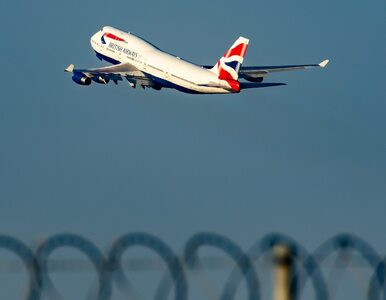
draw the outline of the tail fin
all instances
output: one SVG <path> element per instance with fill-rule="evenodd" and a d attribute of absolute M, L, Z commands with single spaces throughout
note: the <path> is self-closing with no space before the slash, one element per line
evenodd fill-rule
<path fill-rule="evenodd" d="M 213 72 L 218 75 L 218 78 L 223 80 L 238 81 L 238 73 L 248 47 L 249 40 L 243 37 L 239 37 L 235 43 L 231 47 L 217 63 L 211 70 Z"/>

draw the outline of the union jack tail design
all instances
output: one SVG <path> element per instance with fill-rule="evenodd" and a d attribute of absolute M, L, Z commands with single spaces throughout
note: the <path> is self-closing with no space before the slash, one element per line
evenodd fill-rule
<path fill-rule="evenodd" d="M 240 88 L 238 80 L 238 74 L 240 67 L 243 62 L 244 57 L 246 53 L 249 41 L 249 40 L 243 37 L 239 37 L 235 43 L 231 47 L 223 56 L 211 70 L 213 72 L 218 75 L 219 80 L 225 80 L 229 84 L 232 89 L 238 92 Z"/>

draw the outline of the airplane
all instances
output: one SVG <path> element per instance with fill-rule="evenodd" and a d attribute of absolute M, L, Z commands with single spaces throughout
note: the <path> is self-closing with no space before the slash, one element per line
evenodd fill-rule
<path fill-rule="evenodd" d="M 319 67 L 324 68 L 330 61 L 327 59 L 318 64 L 271 66 L 242 66 L 249 42 L 247 38 L 239 37 L 230 48 L 218 61 L 214 66 L 197 65 L 165 52 L 161 50 L 149 42 L 131 33 L 109 26 L 105 26 L 91 37 L 91 45 L 98 59 L 105 61 L 113 65 L 101 68 L 83 69 L 76 69 L 72 63 L 64 70 L 72 74 L 72 80 L 78 84 L 86 86 L 94 82 L 106 85 L 111 80 L 116 84 L 125 79 L 131 87 L 141 86 L 159 90 L 163 88 L 171 88 L 182 92 L 196 94 L 218 94 L 239 93 L 241 90 L 286 85 L 282 83 L 275 83 L 263 82 L 270 73 Z"/>

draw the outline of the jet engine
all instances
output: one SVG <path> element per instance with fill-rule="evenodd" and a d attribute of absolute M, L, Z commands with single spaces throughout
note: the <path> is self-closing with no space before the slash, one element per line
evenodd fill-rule
<path fill-rule="evenodd" d="M 85 74 L 79 73 L 74 73 L 72 77 L 72 80 L 78 84 L 83 85 L 90 85 L 91 83 L 91 79 L 84 75 Z"/>
<path fill-rule="evenodd" d="M 109 83 L 109 79 L 101 76 L 95 76 L 97 77 L 92 77 L 92 79 L 93 81 L 98 83 L 101 84 L 107 84 Z"/>

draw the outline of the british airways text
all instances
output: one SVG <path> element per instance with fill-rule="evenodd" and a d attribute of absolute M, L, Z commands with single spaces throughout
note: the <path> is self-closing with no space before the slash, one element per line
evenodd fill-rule
<path fill-rule="evenodd" d="M 138 53 L 134 51 L 132 51 L 128 49 L 118 45 L 112 42 L 110 42 L 108 47 L 117 51 L 121 52 L 134 58 L 136 58 L 138 57 Z"/>

